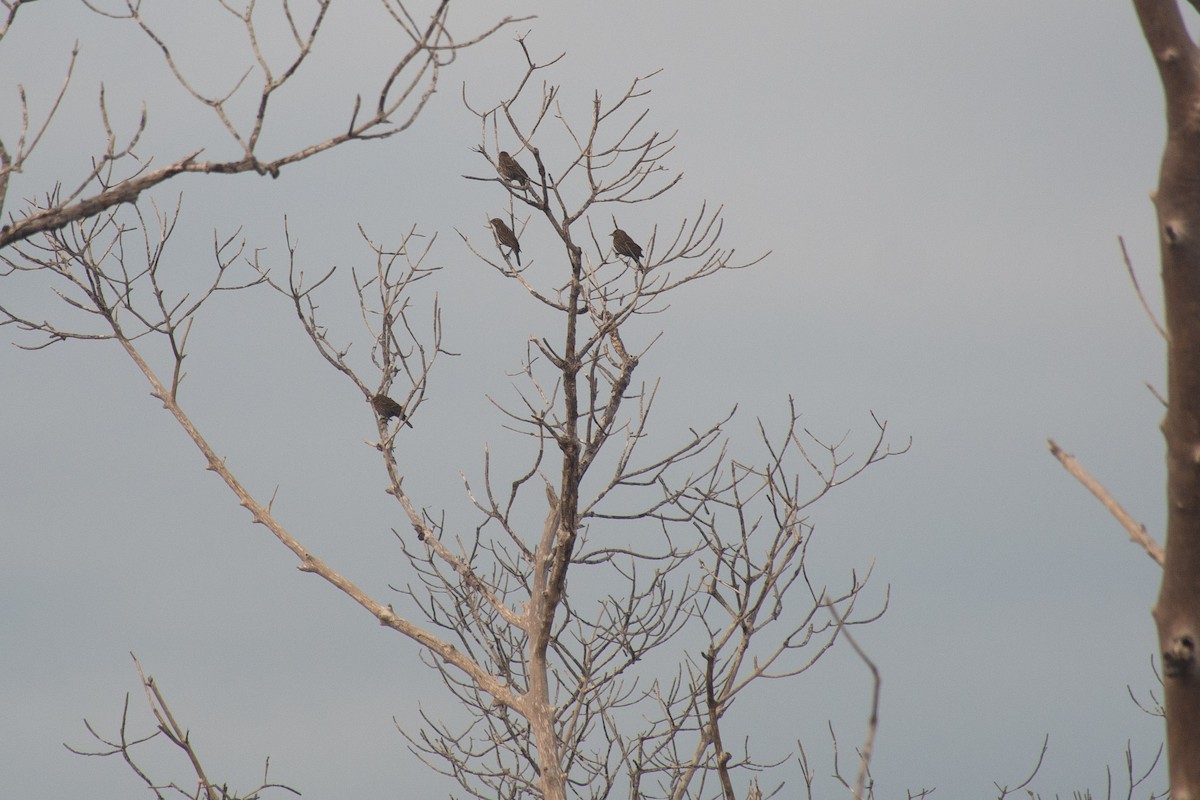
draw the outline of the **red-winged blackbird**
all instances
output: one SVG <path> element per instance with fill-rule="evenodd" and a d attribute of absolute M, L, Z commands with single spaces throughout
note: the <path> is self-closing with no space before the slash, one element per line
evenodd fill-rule
<path fill-rule="evenodd" d="M 495 234 L 497 240 L 500 244 L 509 248 L 516 259 L 518 265 L 521 266 L 520 255 L 520 245 L 516 236 L 510 228 L 499 218 L 494 218 L 490 220 L 490 224 Z"/>
<path fill-rule="evenodd" d="M 508 181 L 515 183 L 524 188 L 528 186 L 529 182 L 529 176 L 521 165 L 506 151 L 500 151 L 498 155 L 498 171 L 502 178 Z"/>
<path fill-rule="evenodd" d="M 412 424 L 408 420 L 402 405 L 392 399 L 384 394 L 380 393 L 373 396 L 370 400 L 371 405 L 375 411 L 383 420 L 386 424 L 391 418 L 398 418 L 405 424 L 412 428 Z"/>
<path fill-rule="evenodd" d="M 632 239 L 627 233 L 619 228 L 616 228 L 612 233 L 614 250 L 617 254 L 633 259 L 641 267 L 640 263 L 643 253 L 642 248 L 636 243 Z"/>

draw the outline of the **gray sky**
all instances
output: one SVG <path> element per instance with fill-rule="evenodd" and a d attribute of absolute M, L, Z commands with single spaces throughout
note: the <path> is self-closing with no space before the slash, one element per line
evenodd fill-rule
<path fill-rule="evenodd" d="M 725 244 L 748 256 L 773 251 L 762 266 L 687 288 L 659 321 L 666 334 L 640 369 L 662 377 L 660 439 L 739 407 L 736 448 L 751 453 L 754 418 L 781 423 L 790 393 L 813 431 L 867 443 L 873 410 L 912 453 L 879 466 L 815 507 L 811 567 L 831 584 L 874 563 L 873 598 L 891 586 L 891 610 L 858 636 L 884 675 L 874 774 L 883 797 L 934 786 L 941 797 L 985 796 L 1024 777 L 1048 733 L 1051 747 L 1035 789 L 1048 794 L 1104 785 L 1106 764 L 1120 774 L 1127 739 L 1144 766 L 1161 741 L 1161 726 L 1129 701 L 1157 687 L 1150 665 L 1158 569 L 1045 451 L 1048 435 L 1079 457 L 1159 539 L 1164 525 L 1161 408 L 1143 382 L 1163 388 L 1162 344 L 1132 294 L 1115 239 L 1123 234 L 1153 308 L 1160 307 L 1151 203 L 1164 127 L 1157 79 L 1129 3 L 1015 0 L 1005 3 L 520 3 L 505 10 L 539 18 L 462 55 L 414 129 L 384 142 L 346 147 L 286 171 L 281 178 L 186 178 L 153 195 L 167 205 L 183 190 L 184 222 L 173 249 L 180 271 L 210 269 L 213 232 L 243 235 L 282 268 L 284 214 L 312 272 L 371 262 L 355 226 L 393 240 L 412 226 L 438 237 L 432 260 L 446 268 L 419 290 L 440 295 L 450 350 L 406 448 L 413 454 L 406 486 L 454 522 L 470 524 L 458 472 L 479 475 L 483 445 L 513 446 L 484 392 L 508 396 L 532 326 L 528 303 L 467 252 L 454 230 L 491 242 L 481 222 L 501 197 L 458 176 L 481 170 L 478 127 L 461 103 L 461 87 L 482 106 L 507 93 L 523 67 L 514 31 L 542 58 L 568 53 L 552 74 L 569 112 L 586 114 L 593 90 L 614 98 L 636 76 L 652 72 L 649 127 L 679 133 L 671 164 L 687 177 L 663 202 L 621 209 L 626 230 L 670 229 L 706 201 L 726 207 Z M 269 754 L 273 776 L 314 797 L 445 795 L 450 790 L 409 755 L 391 721 L 444 706 L 444 695 L 409 646 L 317 579 L 296 572 L 292 556 L 248 520 L 114 345 L 73 343 L 30 355 L 7 345 L 17 334 L 6 327 L 0 363 L 5 390 L 0 419 L 0 508 L 5 556 L 0 562 L 0 776 L 12 797 L 123 797 L 136 784 L 120 764 L 70 756 L 60 743 L 88 744 L 82 718 L 112 733 L 126 692 L 138 690 L 130 650 L 153 672 L 214 770 L 242 788 L 255 783 Z M 182 402 L 224 457 L 261 497 L 280 487 L 276 510 L 299 538 L 334 566 L 379 595 L 407 577 L 388 528 L 400 524 L 368 447 L 374 424 L 362 401 L 305 344 L 286 304 L 262 291 L 224 298 L 197 325 Z M 83 50 L 68 100 L 29 171 L 14 178 L 6 208 L 78 176 L 102 137 L 95 97 L 103 80 L 116 126 L 130 131 L 143 98 L 151 111 L 145 152 L 161 163 L 206 144 L 213 158 L 233 155 L 211 121 L 181 98 L 146 41 L 69 3 L 26 7 L 0 52 L 0 139 L 14 137 L 16 83 L 44 110 L 78 38 Z M 781 748 L 801 737 L 819 776 L 830 773 L 827 719 L 845 747 L 862 739 L 870 692 L 866 670 L 847 653 L 835 654 L 785 691 L 771 685 L 734 714 L 748 720 L 768 712 Z M 302 92 L 280 98 L 280 127 L 267 132 L 266 153 L 342 127 L 355 91 L 369 92 L 380 67 L 369 55 L 387 31 L 337 9 Z M 28 282 L 0 282 L 4 301 L 51 309 L 46 290 Z M 327 305 L 332 319 L 355 323 L 345 281 Z M 224 57 L 196 48 L 192 67 L 238 72 Z M 456 20 L 461 36 L 484 23 L 473 9 Z M 187 34 L 209 29 L 177 16 Z"/>

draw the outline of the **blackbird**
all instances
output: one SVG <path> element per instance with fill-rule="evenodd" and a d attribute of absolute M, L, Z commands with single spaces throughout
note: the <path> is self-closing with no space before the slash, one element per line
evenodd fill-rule
<path fill-rule="evenodd" d="M 500 218 L 492 218 L 490 224 L 500 245 L 510 248 L 519 266 L 521 265 L 520 254 L 520 245 L 516 236 L 510 228 Z"/>
<path fill-rule="evenodd" d="M 498 171 L 501 177 L 510 182 L 516 183 L 523 188 L 527 187 L 529 183 L 529 176 L 521 165 L 506 151 L 500 151 L 498 155 Z"/>
<path fill-rule="evenodd" d="M 641 267 L 640 260 L 643 254 L 642 248 L 624 231 L 617 227 L 612 233 L 614 251 L 619 255 L 633 259 Z"/>
<path fill-rule="evenodd" d="M 412 428 L 412 424 L 408 420 L 404 410 L 403 406 L 391 398 L 384 394 L 380 393 L 373 396 L 370 400 L 371 405 L 375 411 L 383 420 L 386 424 L 391 418 L 398 418 L 405 424 Z"/>

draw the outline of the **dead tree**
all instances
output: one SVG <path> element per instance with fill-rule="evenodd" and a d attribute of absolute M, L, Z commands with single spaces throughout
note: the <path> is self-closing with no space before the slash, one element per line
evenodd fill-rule
<path fill-rule="evenodd" d="M 1200 622 L 1200 279 L 1200 187 L 1194 177 L 1200 173 L 1200 123 L 1194 110 L 1200 105 L 1200 52 L 1187 29 L 1176 0 L 1135 0 L 1134 5 L 1163 84 L 1167 113 L 1167 139 L 1155 198 L 1161 254 L 1168 357 L 1167 413 L 1163 426 L 1167 447 L 1167 490 L 1168 514 L 1162 588 L 1154 608 L 1162 660 L 1171 796 L 1179 800 L 1200 799 Z"/>
<path fill-rule="evenodd" d="M 1151 317 L 1167 345 L 1168 390 L 1165 400 L 1166 416 L 1162 425 L 1167 454 L 1167 527 L 1165 548 L 1160 547 L 1144 526 L 1134 521 L 1109 492 L 1072 457 L 1051 440 L 1051 453 L 1105 505 L 1138 545 L 1163 567 L 1163 580 L 1152 612 L 1157 626 L 1164 693 L 1170 796 L 1179 800 L 1200 799 L 1200 666 L 1197 649 L 1200 638 L 1200 278 L 1200 185 L 1195 178 L 1200 169 L 1200 50 L 1188 32 L 1178 0 L 1133 0 L 1141 28 L 1159 72 L 1166 104 L 1167 136 L 1154 203 L 1157 213 L 1166 326 Z M 1125 262 L 1144 307 L 1148 310 L 1122 242 Z M 1200 12 L 1200 3 L 1190 0 L 1190 5 Z"/>
<path fill-rule="evenodd" d="M 373 264 L 350 273 L 364 328 L 359 334 L 328 329 L 319 311 L 339 285 L 331 268 L 309 278 L 289 237 L 286 266 L 249 257 L 250 273 L 237 276 L 246 251 L 232 238 L 216 244 L 217 271 L 185 300 L 170 285 L 164 247 L 175 222 L 171 213 L 121 223 L 118 210 L 42 230 L 16 248 L 13 269 L 44 276 L 72 309 L 99 323 L 86 331 L 3 308 L 6 320 L 37 338 L 30 348 L 77 338 L 111 338 L 123 349 L 240 504 L 297 558 L 299 570 L 321 577 L 420 650 L 467 714 L 463 724 L 425 717 L 420 727 L 400 726 L 415 753 L 475 797 L 691 798 L 777 792 L 780 781 L 768 772 L 794 756 L 777 742 L 759 743 L 749 730 L 727 730 L 729 710 L 756 690 L 802 674 L 838 641 L 846 627 L 871 622 L 886 608 L 885 596 L 867 610 L 860 603 L 868 575 L 853 571 L 835 589 L 810 582 L 805 556 L 814 531 L 809 508 L 821 497 L 897 451 L 886 443 L 887 424 L 876 419 L 864 453 L 842 439 L 827 441 L 802 427 L 793 402 L 780 426 L 759 422 L 758 457 L 737 456 L 724 431 L 731 414 L 647 454 L 657 383 L 639 372 L 659 334 L 647 325 L 693 281 L 717 278 L 760 261 L 738 262 L 721 243 L 721 213 L 700 202 L 696 219 L 655 224 L 655 201 L 680 183 L 668 162 L 674 136 L 647 130 L 646 78 L 638 78 L 612 102 L 595 93 L 590 117 L 576 123 L 557 103 L 559 87 L 529 88 L 551 64 L 537 65 L 521 43 L 529 67 L 511 96 L 475 112 L 481 124 L 480 172 L 464 185 L 489 233 L 459 233 L 467 249 L 499 280 L 517 284 L 556 321 L 547 329 L 531 331 L 518 374 L 524 383 L 518 405 L 493 400 L 509 429 L 525 436 L 526 455 L 485 451 L 481 477 L 463 488 L 479 519 L 473 529 L 450 528 L 405 486 L 406 455 L 396 442 L 420 422 L 428 380 L 443 350 L 439 305 L 417 314 L 413 293 L 435 270 L 425 265 L 432 242 L 410 234 L 389 246 L 363 232 Z M 373 414 L 386 490 L 399 506 L 398 544 L 411 568 L 392 603 L 372 595 L 310 550 L 274 515 L 271 502 L 253 496 L 188 417 L 178 395 L 189 330 L 219 291 L 269 285 L 292 306 L 304 333 L 326 362 L 362 393 L 362 414 Z M 639 245 L 639 259 L 614 251 L 609 236 L 618 226 Z M 525 181 L 495 167 L 502 149 L 524 167 Z M 493 219 L 501 219 L 526 258 L 518 265 L 512 241 L 497 241 Z M 379 411 L 381 394 L 403 409 L 398 419 Z M 142 236 L 143 248 L 121 246 L 130 234 Z M 858 792 L 868 775 L 864 748 Z"/>

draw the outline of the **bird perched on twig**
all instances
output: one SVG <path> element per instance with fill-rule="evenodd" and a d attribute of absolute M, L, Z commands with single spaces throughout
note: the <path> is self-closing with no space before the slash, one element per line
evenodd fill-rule
<path fill-rule="evenodd" d="M 370 402 L 374 410 L 382 419 L 386 423 L 393 418 L 399 418 L 402 422 L 410 427 L 414 427 L 408 419 L 403 406 L 385 394 L 380 393 L 371 397 Z"/>
<path fill-rule="evenodd" d="M 529 176 L 523 167 L 506 151 L 500 151 L 498 155 L 498 171 L 501 177 L 510 182 L 518 184 L 521 188 L 527 188 L 529 184 Z"/>
<path fill-rule="evenodd" d="M 641 267 L 640 261 L 643 254 L 642 248 L 624 231 L 617 227 L 612 233 L 614 251 L 619 255 L 633 259 L 638 266 Z"/>
<path fill-rule="evenodd" d="M 516 259 L 518 266 L 521 266 L 520 253 L 520 244 L 514 232 L 500 218 L 492 218 L 490 223 L 499 244 L 508 247 Z"/>

